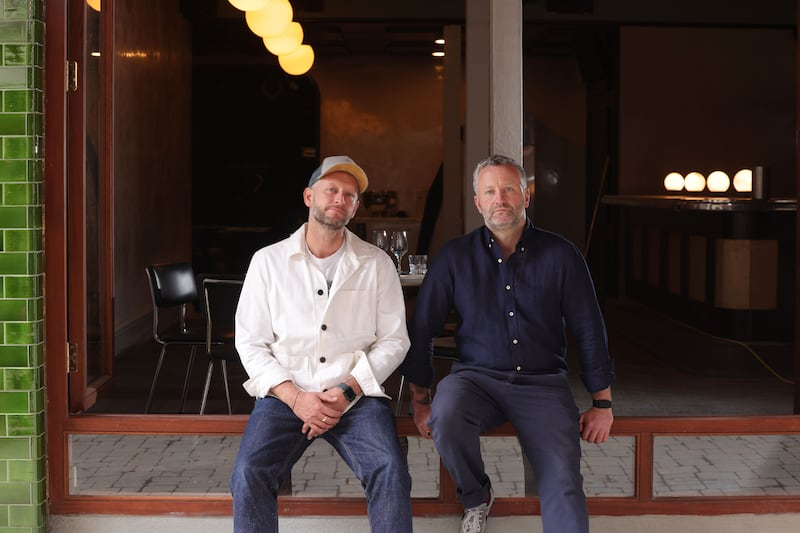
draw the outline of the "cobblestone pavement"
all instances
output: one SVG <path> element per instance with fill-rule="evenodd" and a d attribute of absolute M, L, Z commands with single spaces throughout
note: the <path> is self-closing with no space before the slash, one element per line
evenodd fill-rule
<path fill-rule="evenodd" d="M 75 434 L 70 438 L 71 494 L 97 494 L 124 493 L 216 495 L 229 492 L 228 480 L 240 440 L 238 436 L 196 436 L 92 435 Z M 654 496 L 794 495 L 800 494 L 800 435 L 765 435 L 761 436 L 660 436 L 655 439 Z M 634 442 L 633 437 L 614 437 L 603 445 L 583 444 L 582 472 L 587 496 L 620 497 L 633 496 Z M 318 439 L 295 466 L 292 473 L 293 495 L 336 497 L 363 496 L 360 484 L 348 467 L 327 443 Z M 504 497 L 535 495 L 535 480 L 525 464 L 515 437 L 482 437 L 483 456 L 497 496 Z M 439 489 L 439 459 L 431 441 L 415 437 L 408 437 L 408 459 L 413 481 L 412 497 L 435 497 Z"/>

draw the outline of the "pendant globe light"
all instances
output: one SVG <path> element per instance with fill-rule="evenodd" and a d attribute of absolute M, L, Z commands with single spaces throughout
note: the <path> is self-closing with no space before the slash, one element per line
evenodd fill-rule
<path fill-rule="evenodd" d="M 291 75 L 302 75 L 309 71 L 314 61 L 314 53 L 311 45 L 303 44 L 293 53 L 278 56 L 279 63 L 282 69 L 287 73 Z"/>
<path fill-rule="evenodd" d="M 96 11 L 100 12 L 101 10 L 101 0 L 87 0 L 87 2 L 86 2 L 89 6 L 90 7 Z"/>
<path fill-rule="evenodd" d="M 277 36 L 271 37 L 265 37 L 263 40 L 268 51 L 277 56 L 289 54 L 297 50 L 302 43 L 304 35 L 302 27 L 298 22 L 291 22 L 283 33 Z"/>
<path fill-rule="evenodd" d="M 255 11 L 247 11 L 245 14 L 246 23 L 253 33 L 263 38 L 277 36 L 284 32 L 291 22 L 293 17 L 293 10 L 291 5 L 288 0 L 270 0 L 263 9 Z"/>
<path fill-rule="evenodd" d="M 236 8 L 242 11 L 253 11 L 260 10 L 266 7 L 270 0 L 228 0 L 231 5 Z"/>

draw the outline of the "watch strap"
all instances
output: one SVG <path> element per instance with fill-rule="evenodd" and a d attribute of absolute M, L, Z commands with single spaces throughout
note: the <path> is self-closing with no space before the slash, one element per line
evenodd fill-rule
<path fill-rule="evenodd" d="M 345 383 L 340 383 L 335 385 L 342 390 L 344 395 L 345 399 L 349 402 L 353 401 L 356 397 L 354 390 L 350 386 Z"/>
<path fill-rule="evenodd" d="M 601 399 L 599 400 L 593 400 L 592 405 L 594 408 L 607 409 L 611 408 L 612 406 L 612 401 L 610 400 Z"/>

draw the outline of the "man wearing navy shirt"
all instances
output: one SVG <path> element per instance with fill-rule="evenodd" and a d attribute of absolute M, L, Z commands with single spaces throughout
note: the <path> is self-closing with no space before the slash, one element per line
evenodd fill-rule
<path fill-rule="evenodd" d="M 494 154 L 478 164 L 473 174 L 474 202 L 486 225 L 446 243 L 433 260 L 419 292 L 410 329 L 412 344 L 403 366 L 414 400 L 414 421 L 422 436 L 431 438 L 455 483 L 464 508 L 461 533 L 483 532 L 494 497 L 481 455 L 479 437 L 481 433 L 509 420 L 515 427 L 523 450 L 535 472 L 545 533 L 588 533 L 588 516 L 580 471 L 580 438 L 593 444 L 607 441 L 613 421 L 610 386 L 614 378 L 613 364 L 608 352 L 605 326 L 588 269 L 580 251 L 565 238 L 535 227 L 525 216 L 530 197 L 523 168 L 515 160 Z M 451 310 L 457 314 L 455 337 L 459 357 L 451 372 L 438 383 L 435 398 L 431 401 L 433 337 L 439 336 Z M 593 406 L 581 414 L 568 385 L 565 327 L 579 347 L 582 380 L 593 399 Z"/>

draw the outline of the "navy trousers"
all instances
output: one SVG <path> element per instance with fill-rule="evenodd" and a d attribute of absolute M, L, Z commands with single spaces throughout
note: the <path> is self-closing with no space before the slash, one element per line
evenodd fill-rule
<path fill-rule="evenodd" d="M 451 373 L 438 383 L 431 410 L 430 425 L 437 451 L 457 486 L 459 498 L 466 508 L 477 506 L 487 498 L 490 485 L 480 450 L 480 434 L 509 420 L 515 426 L 523 451 L 532 465 L 536 477 L 544 533 L 588 533 L 588 515 L 580 466 L 581 451 L 578 421 L 579 413 L 566 376 L 562 374 L 533 375 L 461 368 L 456 365 Z"/>

